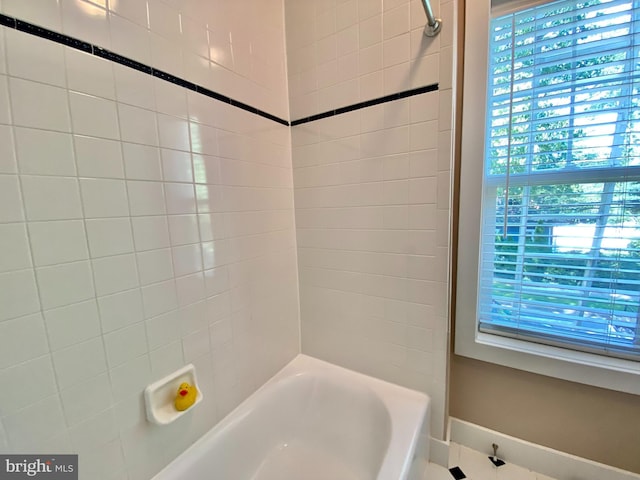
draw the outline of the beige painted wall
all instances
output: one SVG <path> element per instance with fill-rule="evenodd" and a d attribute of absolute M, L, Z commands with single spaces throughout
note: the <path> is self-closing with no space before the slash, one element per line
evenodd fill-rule
<path fill-rule="evenodd" d="M 640 397 L 633 395 L 556 379 L 458 356 L 452 355 L 451 363 L 450 408 L 451 416 L 538 444 L 627 470 L 640 473 Z"/>

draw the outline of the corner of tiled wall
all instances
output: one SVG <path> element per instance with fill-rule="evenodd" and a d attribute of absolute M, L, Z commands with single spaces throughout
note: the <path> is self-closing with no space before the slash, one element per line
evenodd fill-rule
<path fill-rule="evenodd" d="M 448 280 L 453 67 L 454 1 L 431 1 L 435 14 L 443 19 L 442 32 L 432 39 L 423 35 L 426 19 L 420 0 L 331 0 L 311 2 L 285 1 L 291 118 L 296 120 L 412 89 L 437 84 L 437 90 L 293 126 L 292 138 L 303 352 L 428 393 L 432 399 L 431 436 L 444 438 L 448 341 Z"/>

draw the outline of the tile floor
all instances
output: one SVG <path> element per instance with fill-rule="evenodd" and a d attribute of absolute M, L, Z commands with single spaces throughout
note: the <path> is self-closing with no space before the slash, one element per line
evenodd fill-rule
<path fill-rule="evenodd" d="M 465 478 L 471 480 L 555 480 L 550 477 L 507 462 L 503 465 L 499 467 L 495 467 L 485 454 L 452 442 L 450 445 L 449 464 L 450 470 L 458 466 L 459 470 L 452 472 L 443 467 L 433 463 L 429 463 L 423 480 L 459 480 Z"/>

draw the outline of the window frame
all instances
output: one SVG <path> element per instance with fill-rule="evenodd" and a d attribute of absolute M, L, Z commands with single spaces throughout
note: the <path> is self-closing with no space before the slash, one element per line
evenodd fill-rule
<path fill-rule="evenodd" d="M 640 394 L 640 362 L 587 353 L 479 332 L 476 312 L 479 275 L 480 238 L 484 168 L 484 159 L 477 156 L 484 154 L 489 31 L 491 12 L 491 0 L 471 0 L 465 2 L 464 51 L 464 72 L 462 98 L 462 113 L 458 232 L 457 272 L 456 285 L 456 322 L 454 351 L 458 355 L 557 378 L 634 394 Z M 522 8 L 523 1 L 515 0 L 518 7 Z"/>

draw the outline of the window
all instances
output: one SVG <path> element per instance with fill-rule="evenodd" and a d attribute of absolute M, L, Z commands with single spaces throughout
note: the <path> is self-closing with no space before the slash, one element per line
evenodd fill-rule
<path fill-rule="evenodd" d="M 501 1 L 491 10 L 471 2 L 466 34 L 462 176 L 458 303 L 458 316 L 472 317 L 473 342 L 497 343 L 516 351 L 536 351 L 550 357 L 566 357 L 613 366 L 620 370 L 640 372 L 640 195 L 640 0 Z M 456 336 L 469 343 L 469 328 L 458 326 Z M 578 351 L 617 359 L 599 360 L 566 351 Z M 478 18 L 487 20 L 483 27 L 478 25 Z"/>

